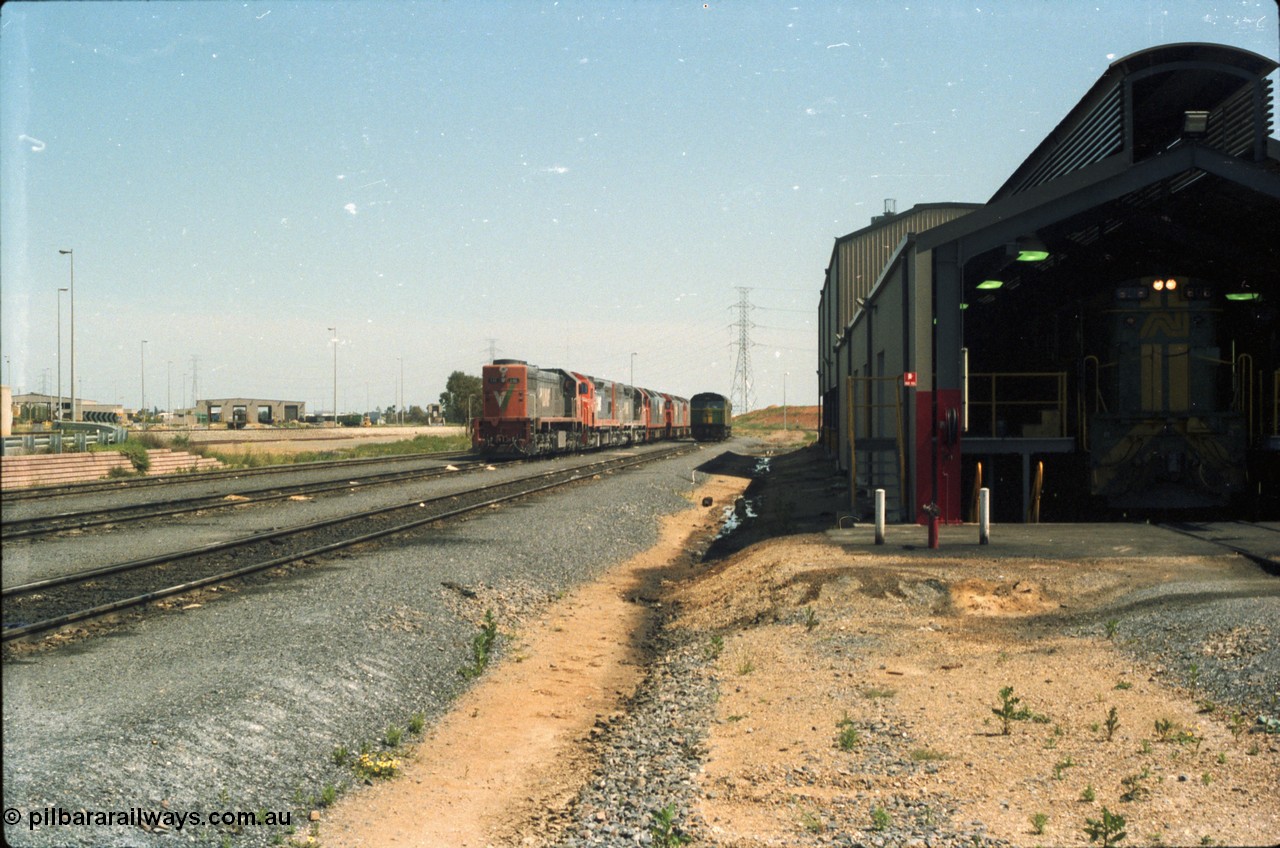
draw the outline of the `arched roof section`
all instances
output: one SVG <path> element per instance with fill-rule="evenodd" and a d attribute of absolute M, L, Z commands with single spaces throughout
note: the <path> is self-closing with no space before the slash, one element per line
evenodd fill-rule
<path fill-rule="evenodd" d="M 1224 45 L 1201 43 L 1179 43 L 1146 49 L 1117 60 L 991 198 L 991 204 L 1115 157 L 1131 165 L 1160 154 L 1187 140 L 1186 119 L 1188 112 L 1205 112 L 1205 129 L 1194 133 L 1197 143 L 1231 156 L 1259 161 L 1265 158 L 1272 124 L 1272 87 L 1268 75 L 1277 68 L 1277 62 L 1252 52 Z"/>

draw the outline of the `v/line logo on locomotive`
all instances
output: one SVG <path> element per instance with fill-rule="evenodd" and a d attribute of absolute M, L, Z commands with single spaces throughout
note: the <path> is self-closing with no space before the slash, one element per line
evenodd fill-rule
<path fill-rule="evenodd" d="M 566 369 L 537 367 L 522 360 L 502 359 L 482 367 L 483 407 L 472 432 L 473 448 L 488 455 L 534 455 L 570 452 L 685 438 L 722 439 L 731 436 L 731 406 L 725 397 L 707 392 L 695 395 L 692 401 L 668 392 L 632 386 Z"/>

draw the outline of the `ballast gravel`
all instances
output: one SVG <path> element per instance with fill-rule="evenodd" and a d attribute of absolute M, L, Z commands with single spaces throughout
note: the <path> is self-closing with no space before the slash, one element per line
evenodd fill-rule
<path fill-rule="evenodd" d="M 232 597 L 199 599 L 199 606 L 134 620 L 114 632 L 50 651 L 10 656 L 3 665 L 5 838 L 13 846 L 153 846 L 171 844 L 262 846 L 308 834 L 308 817 L 329 787 L 340 790 L 357 779 L 350 762 L 362 750 L 378 751 L 390 728 L 406 729 L 417 714 L 430 726 L 468 684 L 460 670 L 472 664 L 472 641 L 488 607 L 500 623 L 547 603 L 558 594 L 654 544 L 658 517 L 688 507 L 686 495 L 703 476 L 694 470 L 724 448 L 705 449 L 494 510 L 444 528 L 392 539 L 312 564 L 279 581 L 224 592 Z M 177 814 L 252 813 L 277 824 L 177 824 Z M 31 826 L 36 816 L 55 821 L 103 820 L 106 814 L 126 819 L 124 824 Z M 158 834 L 136 824 L 141 815 L 172 814 Z"/>
<path fill-rule="evenodd" d="M 493 609 L 499 622 L 534 612 L 560 592 L 652 544 L 656 537 L 656 516 L 683 509 L 698 467 L 714 454 L 706 450 L 551 497 L 534 498 L 430 534 L 401 539 L 314 565 L 279 583 L 238 591 L 236 597 L 131 624 L 112 637 L 89 640 L 71 648 L 7 661 L 4 666 L 5 810 L 36 811 L 260 812 L 290 816 L 289 826 L 186 826 L 157 835 L 133 826 L 28 828 L 24 819 L 4 831 L 9 844 L 20 846 L 268 845 L 281 838 L 305 840 L 308 814 L 328 786 L 341 788 L 354 780 L 350 762 L 363 746 L 377 751 L 389 727 L 404 728 L 418 712 L 429 726 L 464 688 L 472 641 L 486 609 Z M 665 809 L 676 832 L 716 842 L 695 811 L 699 770 L 719 688 L 706 635 L 662 630 L 655 639 L 648 677 L 625 710 L 599 725 L 599 766 L 571 809 L 547 837 L 560 847 L 653 845 Z M 1133 593 L 1142 610 L 1125 615 L 1115 634 L 1116 644 L 1174 683 L 1198 687 L 1217 702 L 1280 714 L 1280 663 L 1274 597 L 1226 598 L 1209 603 L 1183 604 L 1186 584 L 1168 584 Z M 798 837 L 797 845 L 935 848 L 1004 844 L 987 835 L 982 823 L 951 815 L 958 807 L 939 797 L 926 806 L 906 797 L 887 801 L 891 824 L 879 832 L 837 828 Z M 934 767 L 912 759 L 906 742 L 874 751 L 878 768 L 897 775 Z M 850 819 L 867 814 L 851 796 Z M 1100 625 L 1092 622 L 1078 633 L 1097 636 Z"/>

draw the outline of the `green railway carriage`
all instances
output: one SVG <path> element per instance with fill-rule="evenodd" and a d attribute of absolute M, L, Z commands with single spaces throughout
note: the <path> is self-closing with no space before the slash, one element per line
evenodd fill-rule
<path fill-rule="evenodd" d="M 720 394 L 705 392 L 694 395 L 690 400 L 692 436 L 699 441 L 719 441 L 732 437 L 732 404 L 728 398 Z"/>

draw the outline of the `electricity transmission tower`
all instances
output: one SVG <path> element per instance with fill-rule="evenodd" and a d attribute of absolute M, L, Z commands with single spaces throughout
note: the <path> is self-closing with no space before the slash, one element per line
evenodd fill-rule
<path fill-rule="evenodd" d="M 736 287 L 739 293 L 738 309 L 738 320 L 730 326 L 737 328 L 737 354 L 731 399 L 739 412 L 747 412 L 751 407 L 751 398 L 752 381 L 750 351 L 751 346 L 750 330 L 754 325 L 748 317 L 753 307 L 749 300 L 750 287 Z"/>

